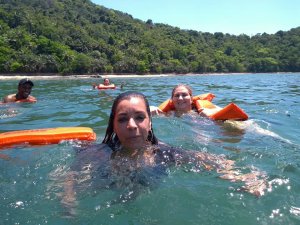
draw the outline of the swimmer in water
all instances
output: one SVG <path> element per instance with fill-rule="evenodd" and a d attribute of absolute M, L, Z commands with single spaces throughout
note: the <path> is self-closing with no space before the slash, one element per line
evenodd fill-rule
<path fill-rule="evenodd" d="M 152 126 L 150 108 L 147 99 L 143 94 L 136 92 L 124 92 L 114 100 L 105 136 L 101 144 L 87 146 L 79 150 L 75 162 L 71 167 L 64 184 L 64 190 L 62 202 L 63 205 L 71 216 L 75 214 L 77 187 L 85 183 L 86 187 L 90 187 L 92 183 L 98 187 L 128 191 L 120 197 L 119 202 L 123 202 L 131 199 L 144 187 L 151 187 L 158 183 L 160 176 L 167 176 L 166 169 L 172 167 L 188 165 L 193 165 L 198 172 L 209 170 L 214 170 L 219 173 L 221 178 L 237 182 L 244 182 L 244 190 L 257 196 L 262 195 L 266 188 L 266 184 L 264 174 L 259 172 L 246 174 L 242 174 L 234 167 L 234 161 L 226 159 L 224 156 L 216 155 L 198 151 L 186 150 L 172 147 L 159 141 L 155 135 Z"/>
<path fill-rule="evenodd" d="M 116 88 L 115 84 L 111 84 L 109 79 L 108 78 L 104 78 L 103 81 L 103 83 L 98 85 L 95 83 L 92 84 L 94 90 L 95 89 L 100 89 L 98 90 L 105 89 L 114 89 Z M 123 86 L 123 85 L 121 85 L 120 87 L 122 90 Z"/>
<path fill-rule="evenodd" d="M 24 78 L 19 81 L 18 87 L 18 91 L 16 94 L 12 94 L 8 95 L 3 98 L 3 103 L 14 102 L 36 102 L 36 98 L 30 95 L 32 90 L 32 88 L 34 85 L 32 81 L 27 78 Z"/>

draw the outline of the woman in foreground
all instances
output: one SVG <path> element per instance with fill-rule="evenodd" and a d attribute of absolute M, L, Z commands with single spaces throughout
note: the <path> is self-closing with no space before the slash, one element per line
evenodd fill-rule
<path fill-rule="evenodd" d="M 64 186 L 64 192 L 62 202 L 72 216 L 75 212 L 77 186 L 84 184 L 88 187 L 92 184 L 103 189 L 113 189 L 126 191 L 114 202 L 123 202 L 132 199 L 144 189 L 157 184 L 161 177 L 166 175 L 166 169 L 172 167 L 188 165 L 192 165 L 195 171 L 200 172 L 206 170 L 214 170 L 219 173 L 221 178 L 233 181 L 240 181 L 244 183 L 243 190 L 248 192 L 257 196 L 263 195 L 267 185 L 266 178 L 264 174 L 258 171 L 247 174 L 241 174 L 234 166 L 234 162 L 225 158 L 225 157 L 197 151 L 190 151 L 171 147 L 163 143 L 158 141 L 153 131 L 149 105 L 147 99 L 141 93 L 133 92 L 126 92 L 119 95 L 115 100 L 113 104 L 106 133 L 103 142 L 99 145 L 89 146 L 79 151 L 76 163 L 71 168 Z"/>

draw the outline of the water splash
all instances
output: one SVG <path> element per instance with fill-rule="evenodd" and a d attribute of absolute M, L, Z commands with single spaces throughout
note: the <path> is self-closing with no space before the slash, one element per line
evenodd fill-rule
<path fill-rule="evenodd" d="M 237 129 L 246 130 L 254 133 L 272 137 L 283 141 L 289 144 L 293 144 L 292 143 L 291 141 L 287 139 L 282 137 L 274 132 L 269 130 L 270 126 L 271 126 L 270 123 L 263 121 L 259 121 L 259 123 L 263 123 L 268 128 L 266 129 L 262 128 L 256 121 L 257 120 L 238 121 L 235 121 L 227 120 L 229 121 L 225 121 L 225 123 L 229 124 Z"/>
<path fill-rule="evenodd" d="M 290 211 L 291 214 L 296 216 L 299 217 L 300 217 L 300 207 L 297 207 L 291 206 Z"/>
<path fill-rule="evenodd" d="M 6 110 L 1 110 L 0 113 L 0 119 L 12 118 L 13 117 L 17 116 L 19 113 L 17 110 L 13 109 L 4 109 Z"/>

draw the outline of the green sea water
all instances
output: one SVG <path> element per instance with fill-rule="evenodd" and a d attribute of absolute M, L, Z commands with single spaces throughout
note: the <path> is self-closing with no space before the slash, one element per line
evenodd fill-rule
<path fill-rule="evenodd" d="M 75 148 L 80 144 L 76 142 L 63 142 L 57 145 L 37 146 L 17 146 L 0 150 L 0 224 L 205 224 L 213 225 L 268 224 L 300 224 L 300 92 L 300 74 L 205 75 L 131 78 L 112 78 L 111 82 L 117 84 L 126 83 L 123 89 L 100 91 L 92 89 L 91 83 L 101 83 L 101 79 L 91 78 L 33 79 L 35 85 L 31 94 L 39 99 L 37 103 L 10 104 L 0 105 L 0 132 L 28 129 L 73 126 L 82 126 L 91 127 L 97 134 L 97 143 L 101 143 L 104 136 L 112 102 L 117 95 L 128 90 L 140 91 L 148 97 L 150 105 L 158 105 L 170 97 L 172 88 L 179 83 L 190 84 L 195 95 L 210 92 L 215 94 L 214 104 L 223 107 L 233 101 L 249 115 L 249 120 L 242 122 L 217 122 L 201 117 L 184 116 L 180 118 L 157 116 L 153 118 L 153 125 L 156 136 L 165 143 L 188 150 L 205 151 L 216 154 L 223 154 L 236 161 L 239 166 L 255 167 L 266 172 L 271 188 L 260 198 L 237 190 L 241 184 L 219 179 L 216 173 L 210 172 L 199 173 L 192 171 L 178 168 L 168 171 L 168 175 L 162 178 L 154 188 L 145 189 L 133 200 L 111 205 L 108 203 L 120 194 L 118 191 L 93 187 L 81 192 L 78 197 L 77 215 L 72 218 L 66 218 L 61 202 L 62 182 L 61 177 L 76 159 Z M 0 80 L 0 97 L 15 92 L 18 80 Z"/>

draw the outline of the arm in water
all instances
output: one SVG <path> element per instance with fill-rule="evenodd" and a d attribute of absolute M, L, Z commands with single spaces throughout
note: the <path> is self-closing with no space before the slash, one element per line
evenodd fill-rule
<path fill-rule="evenodd" d="M 264 172 L 259 170 L 253 166 L 244 168 L 238 167 L 235 165 L 235 161 L 228 159 L 223 155 L 216 155 L 205 152 L 201 152 L 189 150 L 184 150 L 170 147 L 175 152 L 172 154 L 174 158 L 173 158 L 176 165 L 192 165 L 193 171 L 200 172 L 204 170 L 209 171 L 215 171 L 220 174 L 219 178 L 232 181 L 230 182 L 242 182 L 243 186 L 237 190 L 245 191 L 258 197 L 264 195 L 265 192 L 270 186 L 267 181 L 267 176 Z M 249 172 L 245 173 L 241 170 L 250 170 Z M 170 148 L 165 145 L 166 149 Z M 170 154 L 170 150 L 165 150 L 168 151 Z"/>

